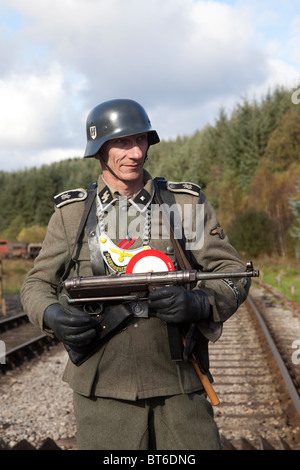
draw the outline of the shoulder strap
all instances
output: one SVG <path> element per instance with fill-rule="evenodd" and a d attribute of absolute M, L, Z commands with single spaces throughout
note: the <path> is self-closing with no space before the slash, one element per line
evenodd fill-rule
<path fill-rule="evenodd" d="M 62 286 L 63 281 L 67 278 L 71 269 L 75 262 L 74 261 L 73 256 L 77 245 L 83 230 L 85 226 L 86 221 L 92 205 L 96 195 L 97 183 L 90 183 L 87 189 L 88 195 L 87 199 L 86 199 L 84 211 L 79 225 L 75 241 L 68 264 L 63 274 L 60 279 L 60 282 L 58 288 L 58 293 L 61 292 Z"/>
<path fill-rule="evenodd" d="M 166 189 L 166 180 L 163 178 L 155 178 L 154 180 L 155 190 L 154 199 L 161 207 L 165 223 L 170 229 L 170 238 L 174 248 L 176 257 L 180 267 L 182 270 L 187 269 L 191 269 L 191 266 L 185 255 L 182 245 L 180 244 L 183 242 L 174 236 L 174 219 L 166 213 L 163 203 L 165 202 L 170 206 L 176 203 L 175 200 L 174 195 L 169 193 Z M 181 332 L 179 327 L 177 324 L 167 323 L 167 328 L 171 357 L 173 361 L 182 361 L 184 357 L 184 349 L 182 343 Z M 176 205 L 173 206 L 176 208 Z"/>
<path fill-rule="evenodd" d="M 175 361 L 188 361 L 190 353 L 194 350 L 195 354 L 197 354 L 196 360 L 201 370 L 205 373 L 209 370 L 208 348 L 208 341 L 204 336 L 197 328 L 195 323 L 191 323 L 189 326 L 181 324 L 181 328 L 178 324 L 167 323 L 167 327 L 171 357 Z M 184 240 L 180 240 L 174 236 L 173 220 L 165 212 L 163 202 L 165 202 L 170 205 L 175 204 L 173 207 L 176 209 L 175 198 L 166 188 L 166 180 L 163 178 L 155 178 L 154 182 L 156 189 L 154 197 L 159 204 L 162 205 L 162 212 L 164 216 L 166 224 L 170 226 L 170 236 L 175 252 L 179 264 L 181 269 L 191 269 L 191 265 L 186 257 L 183 246 L 181 244 Z M 185 337 L 185 345 L 182 345 L 182 333 Z"/>
<path fill-rule="evenodd" d="M 166 189 L 166 179 L 158 177 L 154 179 L 154 184 L 156 190 L 154 196 L 155 201 L 161 206 L 164 219 L 165 223 L 170 229 L 170 238 L 172 243 L 174 247 L 176 257 L 180 267 L 183 270 L 192 268 L 185 254 L 183 246 L 184 246 L 184 238 L 180 239 L 176 238 L 174 234 L 174 213 L 170 213 L 169 217 L 165 210 L 163 203 L 166 203 L 173 208 L 176 209 L 175 196 Z M 180 220 L 179 218 L 176 220 Z"/>
<path fill-rule="evenodd" d="M 107 273 L 106 269 L 106 265 L 103 258 L 101 250 L 99 248 L 97 233 L 98 218 L 97 215 L 95 199 L 94 199 L 93 203 L 86 221 L 86 231 L 88 244 L 89 248 L 91 267 L 94 276 L 104 275 Z"/>

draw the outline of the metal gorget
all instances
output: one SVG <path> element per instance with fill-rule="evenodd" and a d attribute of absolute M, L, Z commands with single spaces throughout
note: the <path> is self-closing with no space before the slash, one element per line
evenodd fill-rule
<path fill-rule="evenodd" d="M 117 245 L 112 241 L 109 235 L 109 230 L 105 227 L 109 224 L 114 225 L 113 217 L 109 218 L 107 215 L 107 205 L 105 208 L 106 218 L 104 212 L 104 208 L 98 194 L 96 198 L 96 203 L 98 222 L 96 233 L 98 249 L 100 250 L 103 259 L 111 271 L 118 273 L 125 272 L 129 262 L 135 254 L 145 250 L 152 249 L 149 245 L 151 225 L 151 209 L 150 204 L 146 209 L 146 213 L 144 217 L 144 221 L 143 242 L 141 247 L 133 249 L 129 249 L 129 248 L 135 240 L 128 235 Z M 126 207 L 124 203 L 122 207 Z M 122 198 L 126 200 L 128 198 Z M 114 216 L 116 216 L 114 211 Z"/>

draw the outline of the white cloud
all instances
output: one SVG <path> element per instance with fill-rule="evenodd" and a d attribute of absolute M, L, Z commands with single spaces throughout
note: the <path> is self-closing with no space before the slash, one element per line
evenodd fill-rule
<path fill-rule="evenodd" d="M 65 102 L 65 92 L 63 88 L 63 78 L 58 70 L 53 70 L 45 76 L 29 75 L 20 75 L 13 74 L 0 81 L 0 100 L 2 109 L 5 109 L 5 113 L 1 113 L 0 118 L 0 132 L 2 145 L 17 148 L 39 147 L 43 143 L 47 145 L 51 144 L 51 131 L 57 129 L 57 113 L 60 103 Z"/>
<path fill-rule="evenodd" d="M 266 39 L 261 32 L 262 24 L 278 24 L 278 17 L 270 5 L 262 9 L 262 18 L 257 17 L 258 2 L 238 2 L 235 6 L 215 1 L 171 0 L 150 0 L 142 3 L 138 0 L 39 0 L 2 0 L 0 8 L 13 9 L 22 19 L 8 31 L 8 25 L 0 25 L 0 57 L 6 65 L 0 68 L 0 99 L 2 111 L 0 115 L 0 133 L 1 139 L 0 168 L 10 169 L 7 156 L 15 151 L 14 168 L 26 157 L 29 164 L 52 161 L 53 155 L 60 155 L 64 158 L 83 153 L 85 144 L 85 118 L 91 108 L 102 101 L 119 97 L 134 98 L 145 106 L 155 127 L 163 138 L 192 133 L 213 119 L 221 105 L 230 106 L 248 93 L 262 95 L 269 85 L 284 82 L 288 85 L 297 74 L 296 68 L 283 59 L 289 41 L 289 57 L 298 57 L 298 19 L 288 17 L 294 26 L 285 43 L 273 36 Z M 265 41 L 259 44 L 258 37 Z"/>
<path fill-rule="evenodd" d="M 293 60 L 299 64 L 300 62 L 300 51 L 299 47 L 300 41 L 300 15 L 298 15 L 293 19 L 290 30 L 290 34 L 287 46 L 291 56 Z"/>

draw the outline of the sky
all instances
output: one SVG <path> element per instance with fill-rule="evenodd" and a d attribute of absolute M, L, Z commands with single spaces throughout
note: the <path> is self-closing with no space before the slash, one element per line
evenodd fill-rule
<path fill-rule="evenodd" d="M 70 158 L 83 156 L 86 143 L 85 123 L 89 111 L 101 102 L 117 98 L 134 99 L 143 105 L 161 139 L 174 139 L 178 136 L 191 135 L 208 124 L 214 125 L 222 107 L 229 114 L 244 98 L 259 100 L 278 85 L 293 89 L 300 87 L 300 0 L 229 0 L 225 1 L 179 0 L 25 0 L 0 0 L 0 171 L 17 171 Z"/>

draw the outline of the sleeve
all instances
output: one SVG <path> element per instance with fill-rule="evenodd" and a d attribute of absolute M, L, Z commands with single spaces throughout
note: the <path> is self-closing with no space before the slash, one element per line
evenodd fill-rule
<path fill-rule="evenodd" d="M 58 303 L 56 292 L 57 285 L 69 259 L 70 251 L 62 216 L 61 211 L 57 208 L 49 222 L 46 236 L 39 254 L 35 261 L 34 266 L 29 272 L 21 288 L 21 301 L 25 312 L 32 323 L 38 325 L 41 329 L 45 331 L 43 325 L 43 317 L 45 309 L 52 304 Z"/>

